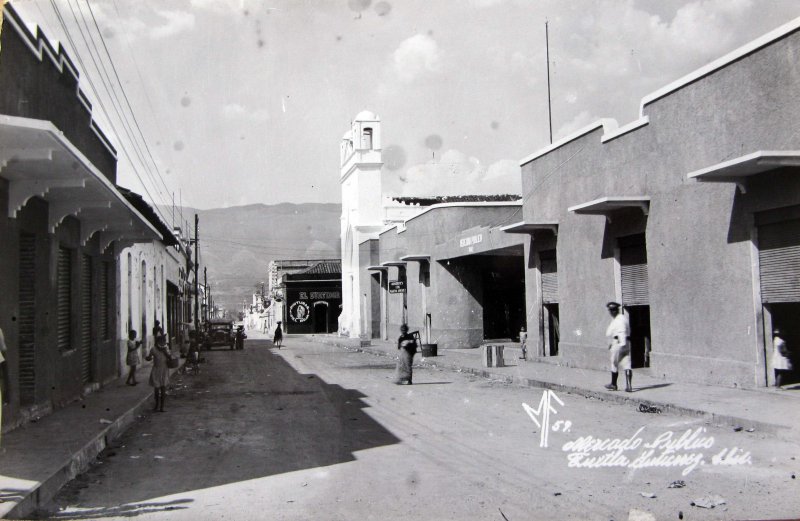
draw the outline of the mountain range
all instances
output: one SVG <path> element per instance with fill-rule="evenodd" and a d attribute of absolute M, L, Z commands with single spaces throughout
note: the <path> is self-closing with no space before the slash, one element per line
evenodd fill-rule
<path fill-rule="evenodd" d="M 231 311 L 233 315 L 242 308 L 243 302 L 252 303 L 252 293 L 268 281 L 267 270 L 270 260 L 288 259 L 340 258 L 340 223 L 341 205 L 330 203 L 282 203 L 274 205 L 259 204 L 202 210 L 184 207 L 182 211 L 175 209 L 175 222 L 186 221 L 190 232 L 193 237 L 194 213 L 198 213 L 199 221 L 200 267 L 207 267 L 208 280 L 215 303 Z M 171 219 L 173 209 L 161 207 L 162 215 Z"/>

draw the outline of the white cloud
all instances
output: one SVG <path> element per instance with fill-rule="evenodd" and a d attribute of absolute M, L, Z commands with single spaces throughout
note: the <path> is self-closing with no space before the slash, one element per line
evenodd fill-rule
<path fill-rule="evenodd" d="M 400 178 L 399 196 L 468 195 L 475 195 L 521 193 L 520 167 L 515 160 L 501 160 L 487 167 L 476 158 L 469 156 L 458 150 L 446 150 L 440 158 L 423 164 L 410 167 Z"/>
<path fill-rule="evenodd" d="M 566 136 L 575 131 L 587 126 L 592 123 L 600 119 L 600 118 L 593 115 L 588 110 L 584 110 L 579 113 L 570 121 L 560 126 L 553 134 L 553 140 L 556 141 Z"/>
<path fill-rule="evenodd" d="M 251 110 L 239 103 L 228 103 L 223 106 L 222 111 L 223 116 L 229 119 L 244 119 L 254 121 L 264 121 L 270 118 L 266 109 L 260 108 L 255 110 Z"/>
<path fill-rule="evenodd" d="M 154 39 L 158 39 L 176 35 L 182 32 L 193 29 L 195 25 L 195 14 L 182 11 L 165 11 L 157 10 L 154 12 L 167 21 L 165 24 L 154 26 L 149 31 L 149 36 Z"/>
<path fill-rule="evenodd" d="M 441 66 L 442 58 L 442 52 L 434 39 L 427 35 L 418 34 L 403 41 L 392 55 L 393 68 L 400 79 L 405 82 L 410 82 L 420 75 L 426 72 L 438 72 Z"/>

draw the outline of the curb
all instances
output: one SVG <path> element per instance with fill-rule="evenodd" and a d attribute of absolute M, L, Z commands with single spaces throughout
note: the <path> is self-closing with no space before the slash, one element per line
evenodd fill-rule
<path fill-rule="evenodd" d="M 789 426 L 754 420 L 734 415 L 719 414 L 696 408 L 682 406 L 670 403 L 637 398 L 625 393 L 587 389 L 576 386 L 529 378 L 512 376 L 483 369 L 461 366 L 457 364 L 439 364 L 426 359 L 415 362 L 415 365 L 432 368 L 442 369 L 464 373 L 487 379 L 498 380 L 520 386 L 555 390 L 588 398 L 617 404 L 637 407 L 641 405 L 660 408 L 661 412 L 703 419 L 716 426 L 750 428 L 766 433 L 792 439 L 785 435 L 793 430 Z M 332 339 L 324 339 L 317 337 L 310 341 L 393 359 L 391 353 L 366 346 L 355 347 Z"/>

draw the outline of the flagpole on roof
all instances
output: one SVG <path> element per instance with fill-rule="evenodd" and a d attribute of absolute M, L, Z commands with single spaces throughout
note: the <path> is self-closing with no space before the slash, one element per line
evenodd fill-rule
<path fill-rule="evenodd" d="M 548 22 L 546 19 L 545 24 L 546 48 L 547 76 L 547 90 L 548 112 L 548 119 L 549 139 L 551 145 L 553 141 L 552 130 L 551 96 L 550 77 L 549 49 L 549 39 Z"/>

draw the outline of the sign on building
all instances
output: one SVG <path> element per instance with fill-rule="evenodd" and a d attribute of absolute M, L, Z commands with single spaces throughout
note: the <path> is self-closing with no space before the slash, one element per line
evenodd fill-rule
<path fill-rule="evenodd" d="M 401 280 L 397 280 L 388 282 L 389 288 L 389 293 L 405 293 L 406 291 L 405 285 L 405 281 Z"/>

